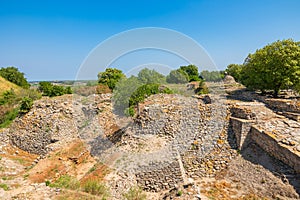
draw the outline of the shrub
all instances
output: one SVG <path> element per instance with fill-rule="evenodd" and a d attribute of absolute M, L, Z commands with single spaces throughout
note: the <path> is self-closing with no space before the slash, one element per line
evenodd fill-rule
<path fill-rule="evenodd" d="M 20 72 L 16 67 L 7 67 L 5 68 L 1 68 L 0 71 L 0 76 L 1 76 L 7 80 L 23 88 L 28 89 L 30 86 L 30 84 L 29 84 L 24 76 L 24 73 Z"/>
<path fill-rule="evenodd" d="M 130 106 L 130 107 L 125 109 L 124 112 L 125 115 L 128 116 L 134 116 L 135 113 L 134 106 Z"/>
<path fill-rule="evenodd" d="M 67 86 L 65 89 L 65 94 L 72 94 L 73 92 L 70 86 Z"/>
<path fill-rule="evenodd" d="M 174 93 L 169 88 L 162 86 L 161 86 L 158 84 L 146 84 L 141 86 L 135 91 L 134 91 L 130 97 L 129 102 L 129 106 L 128 115 L 129 113 L 132 117 L 134 115 L 133 108 L 135 106 L 139 103 L 143 101 L 148 97 L 154 94 L 163 93 L 165 93 L 169 94 Z"/>
<path fill-rule="evenodd" d="M 9 188 L 6 184 L 2 183 L 0 183 L 0 188 L 5 189 L 3 190 L 8 191 L 9 189 Z"/>
<path fill-rule="evenodd" d="M 130 200 L 146 200 L 147 196 L 146 195 L 141 188 L 140 188 L 136 186 L 135 187 L 131 187 L 129 191 L 123 195 L 125 199 Z"/>
<path fill-rule="evenodd" d="M 144 99 L 153 94 L 164 93 L 165 93 L 171 94 L 173 92 L 168 88 L 164 87 L 160 87 L 160 85 L 158 84 L 145 84 L 137 88 L 137 89 L 131 96 L 129 100 L 129 106 L 134 106 L 138 104 L 138 103 L 143 101 Z"/>
<path fill-rule="evenodd" d="M 45 183 L 46 186 L 50 186 L 51 184 L 52 183 L 48 180 L 46 180 Z"/>
<path fill-rule="evenodd" d="M 0 105 L 5 105 L 3 104 L 9 103 L 11 104 L 16 100 L 17 96 L 13 89 L 6 91 L 3 93 L 1 98 L 0 99 Z"/>
<path fill-rule="evenodd" d="M 177 196 L 182 196 L 183 193 L 180 189 L 177 193 Z"/>
<path fill-rule="evenodd" d="M 4 128 L 10 125 L 13 120 L 18 116 L 19 110 L 18 108 L 14 108 L 14 106 L 10 105 L 4 105 L 0 106 L 0 128 Z"/>
<path fill-rule="evenodd" d="M 65 88 L 63 86 L 55 85 L 51 84 L 53 83 L 47 82 L 40 82 L 39 85 L 39 91 L 41 91 L 42 92 L 44 96 L 54 97 L 55 96 L 60 96 L 66 94 L 72 94 L 73 92 L 70 86 L 69 86 Z"/>
<path fill-rule="evenodd" d="M 209 90 L 207 86 L 204 81 L 200 81 L 199 86 L 199 87 L 195 89 L 195 93 L 199 95 L 204 94 L 208 94 L 209 92 Z"/>
<path fill-rule="evenodd" d="M 64 175 L 60 177 L 59 176 L 59 180 L 58 178 L 54 183 L 50 184 L 50 187 L 54 187 L 70 189 L 75 190 L 80 188 L 80 182 L 74 177 L 68 175 Z"/>
<path fill-rule="evenodd" d="M 6 127 L 18 116 L 19 112 L 22 113 L 26 113 L 30 110 L 31 106 L 32 108 L 33 100 L 37 99 L 41 97 L 41 94 L 35 90 L 31 89 L 24 89 L 17 93 L 16 93 L 12 90 L 7 91 L 3 93 L 1 98 L 0 99 L 0 126 L 1 128 Z"/>
<path fill-rule="evenodd" d="M 32 107 L 33 103 L 33 100 L 31 98 L 27 97 L 23 97 L 23 98 L 21 102 L 20 109 L 20 113 L 24 114 L 25 113 L 29 112 Z"/>
<path fill-rule="evenodd" d="M 108 190 L 108 189 L 105 185 L 101 183 L 97 180 L 93 180 L 91 179 L 87 181 L 83 184 L 83 191 L 94 195 L 101 196 L 103 200 L 104 199 L 108 198 L 110 196 Z"/>

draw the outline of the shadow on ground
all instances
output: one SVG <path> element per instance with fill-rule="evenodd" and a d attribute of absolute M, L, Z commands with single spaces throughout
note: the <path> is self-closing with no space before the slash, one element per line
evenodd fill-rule
<path fill-rule="evenodd" d="M 300 197 L 300 174 L 295 172 L 292 168 L 281 161 L 273 157 L 266 152 L 262 149 L 255 143 L 252 140 L 249 136 L 245 139 L 244 145 L 245 144 L 240 152 L 241 156 L 246 160 L 247 160 L 256 165 L 260 165 L 262 166 L 269 171 L 274 175 L 279 178 L 280 178 L 283 183 L 292 185 Z M 228 141 L 232 149 L 236 149 L 237 151 L 237 146 L 234 133 L 233 132 L 231 126 L 229 126 L 228 131 Z"/>

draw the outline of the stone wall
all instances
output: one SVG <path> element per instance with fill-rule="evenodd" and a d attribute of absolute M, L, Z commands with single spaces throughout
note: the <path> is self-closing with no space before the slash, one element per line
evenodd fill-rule
<path fill-rule="evenodd" d="M 232 115 L 234 115 L 230 117 L 230 127 L 234 135 L 235 135 L 238 149 L 243 150 L 250 142 L 254 142 L 269 154 L 283 162 L 293 168 L 296 172 L 300 173 L 300 146 L 299 142 L 300 134 L 300 124 L 292 120 L 287 119 L 283 117 L 270 112 L 269 108 L 258 106 L 254 104 L 252 105 L 248 105 L 247 109 L 244 109 L 238 106 L 235 108 L 231 109 Z M 255 113 L 256 119 L 254 120 L 249 120 L 249 116 L 245 115 L 248 113 L 251 113 L 251 111 Z"/>
<path fill-rule="evenodd" d="M 265 102 L 270 108 L 276 110 L 276 111 L 287 112 L 300 113 L 300 101 L 296 99 L 266 99 Z"/>
<path fill-rule="evenodd" d="M 253 125 L 254 121 L 253 120 L 249 120 L 241 119 L 233 117 L 230 117 L 230 127 L 235 135 L 238 149 L 240 150 L 244 147 L 242 146 L 247 146 L 248 142 L 249 141 L 245 141 L 250 130 L 252 125 Z"/>
<path fill-rule="evenodd" d="M 290 166 L 298 173 L 300 173 L 300 158 L 299 154 L 293 152 L 279 143 L 275 139 L 271 137 L 263 131 L 254 126 L 252 126 L 250 132 L 250 136 L 253 141 L 261 147 L 261 148 L 274 157 L 282 161 Z"/>
<path fill-rule="evenodd" d="M 183 182 L 183 176 L 181 172 L 180 166 L 178 161 L 174 161 L 168 165 L 158 166 L 154 168 L 149 169 L 149 171 L 145 171 L 143 170 L 140 172 L 136 174 L 136 178 L 138 185 L 142 188 L 147 191 L 156 192 L 163 190 L 167 190 L 175 187 L 175 185 Z"/>
<path fill-rule="evenodd" d="M 35 102 L 32 109 L 28 113 L 21 117 L 16 119 L 10 128 L 9 135 L 10 143 L 16 146 L 25 151 L 36 154 L 44 155 L 50 150 L 48 145 L 56 142 L 64 138 L 74 138 L 74 135 L 76 135 L 77 131 L 72 115 L 73 114 L 72 105 L 71 99 L 65 101 L 65 100 L 57 98 L 45 98 Z"/>
<path fill-rule="evenodd" d="M 255 112 L 254 114 L 251 110 L 244 107 L 239 107 L 235 106 L 230 108 L 231 115 L 232 117 L 244 119 L 249 120 L 254 120 L 256 117 Z"/>
<path fill-rule="evenodd" d="M 23 150 L 34 154 L 43 155 L 47 154 L 51 150 L 55 149 L 69 141 L 70 141 L 79 137 L 84 139 L 95 132 L 93 127 L 99 127 L 98 121 L 92 120 L 96 114 L 97 116 L 98 109 L 95 104 L 95 99 L 92 95 L 83 99 L 78 99 L 73 95 L 66 95 L 52 98 L 44 97 L 40 100 L 36 101 L 30 111 L 24 115 L 16 119 L 11 126 L 9 132 L 9 139 L 11 144 Z"/>

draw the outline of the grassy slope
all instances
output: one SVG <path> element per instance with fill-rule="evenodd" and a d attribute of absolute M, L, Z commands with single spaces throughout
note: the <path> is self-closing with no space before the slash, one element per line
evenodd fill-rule
<path fill-rule="evenodd" d="M 0 95 L 4 92 L 8 90 L 13 89 L 16 91 L 20 91 L 21 88 L 13 83 L 12 83 L 8 81 L 2 77 L 0 75 Z"/>
<path fill-rule="evenodd" d="M 9 126 L 9 125 L 17 115 L 18 113 L 18 109 L 13 106 L 9 106 L 9 107 L 0 105 L 0 110 L 0 129 L 5 127 Z M 1 98 L 3 93 L 12 89 L 17 93 L 19 93 L 22 91 L 21 87 L 18 86 L 8 81 L 2 77 L 0 75 L 0 98 Z"/>

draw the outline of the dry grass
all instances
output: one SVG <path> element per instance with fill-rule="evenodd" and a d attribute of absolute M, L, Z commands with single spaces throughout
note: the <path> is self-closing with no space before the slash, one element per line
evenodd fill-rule
<path fill-rule="evenodd" d="M 0 75 L 0 89 L 1 93 L 2 93 L 11 89 L 16 90 L 14 91 L 19 91 L 21 88 L 13 83 L 12 83 L 8 81 L 2 77 Z"/>
<path fill-rule="evenodd" d="M 207 183 L 206 183 L 201 187 L 206 189 L 201 189 L 201 193 L 208 197 L 209 199 L 216 200 L 222 199 L 223 200 L 268 200 L 268 198 L 257 196 L 258 195 L 252 193 L 248 194 L 242 194 L 238 187 L 237 186 L 233 186 L 232 184 L 225 181 L 215 181 Z"/>
<path fill-rule="evenodd" d="M 83 192 L 79 191 L 66 190 L 64 190 L 54 199 L 59 200 L 75 200 L 73 199 L 80 200 L 99 200 L 103 198 L 96 196 Z"/>

